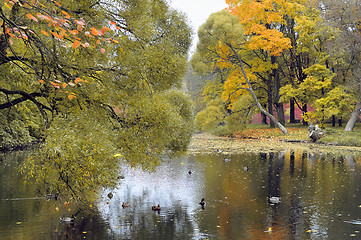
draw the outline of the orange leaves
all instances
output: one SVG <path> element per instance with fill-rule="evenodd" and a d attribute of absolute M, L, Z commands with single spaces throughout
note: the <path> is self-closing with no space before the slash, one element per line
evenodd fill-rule
<path fill-rule="evenodd" d="M 70 34 L 74 35 L 74 36 L 78 34 L 80 32 L 77 30 L 68 30 Z"/>
<path fill-rule="evenodd" d="M 67 12 L 63 11 L 60 12 L 65 15 L 65 18 L 69 19 L 70 17 L 70 16 Z"/>
<path fill-rule="evenodd" d="M 60 7 L 61 7 L 61 4 L 54 0 L 54 3 Z"/>
<path fill-rule="evenodd" d="M 76 40 L 75 40 L 72 45 L 72 46 L 75 50 L 80 44 L 80 41 Z"/>
<path fill-rule="evenodd" d="M 38 19 L 31 14 L 32 13 L 27 13 L 26 16 L 31 19 L 35 21 L 36 22 L 38 22 Z"/>
<path fill-rule="evenodd" d="M 49 33 L 45 32 L 47 31 L 42 30 L 41 31 L 44 35 L 49 36 Z"/>
<path fill-rule="evenodd" d="M 92 27 L 91 29 L 90 27 L 91 33 L 92 35 L 97 36 L 99 35 L 99 32 L 96 28 Z"/>
<path fill-rule="evenodd" d="M 111 29 L 107 27 L 103 26 L 102 30 L 101 31 L 102 35 L 104 35 L 106 31 L 111 31 Z"/>
<path fill-rule="evenodd" d="M 282 51 L 291 47 L 290 40 L 282 34 L 277 26 L 284 24 L 284 15 L 291 16 L 297 14 L 290 11 L 290 4 L 296 4 L 290 1 L 280 0 L 257 1 L 257 0 L 240 1 L 234 0 L 228 0 L 226 1 L 229 6 L 228 11 L 237 16 L 240 20 L 243 26 L 245 34 L 250 36 L 247 46 L 249 50 L 254 50 L 261 49 L 269 52 L 275 56 L 279 55 Z"/>

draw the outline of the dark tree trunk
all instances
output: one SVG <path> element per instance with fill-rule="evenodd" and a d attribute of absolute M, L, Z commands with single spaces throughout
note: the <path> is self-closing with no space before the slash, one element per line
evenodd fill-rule
<path fill-rule="evenodd" d="M 262 119 L 262 123 L 266 125 L 268 124 L 267 121 L 267 117 L 262 111 L 261 113 Z M 265 109 L 267 105 L 265 103 L 264 107 Z"/>
<path fill-rule="evenodd" d="M 271 92 L 268 92 L 268 111 L 272 116 L 273 114 L 273 97 Z M 270 128 L 275 128 L 275 124 L 270 118 Z"/>
<path fill-rule="evenodd" d="M 290 100 L 290 123 L 295 123 L 295 105 L 294 100 L 292 97 Z"/>
<path fill-rule="evenodd" d="M 340 117 L 338 121 L 339 128 L 340 127 L 342 127 L 342 117 Z"/>
<path fill-rule="evenodd" d="M 336 120 L 335 115 L 332 115 L 332 127 L 335 127 L 336 124 Z"/>
<path fill-rule="evenodd" d="M 280 102 L 280 95 L 279 90 L 280 92 L 281 85 L 278 68 L 276 68 L 272 70 L 272 72 L 274 83 L 274 103 L 276 106 L 277 114 L 277 118 L 279 122 L 283 125 L 285 125 L 285 119 L 284 112 L 283 103 Z M 276 64 L 277 63 L 277 59 L 275 56 L 271 56 L 271 60 L 272 64 Z"/>

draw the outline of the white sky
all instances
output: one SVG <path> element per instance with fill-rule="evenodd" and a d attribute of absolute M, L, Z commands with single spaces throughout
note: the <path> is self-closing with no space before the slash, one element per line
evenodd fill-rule
<path fill-rule="evenodd" d="M 193 43 L 191 49 L 191 55 L 196 47 L 198 40 L 197 32 L 199 27 L 208 19 L 209 15 L 215 12 L 222 10 L 227 7 L 225 0 L 168 0 L 172 8 L 179 10 L 185 13 L 192 25 L 194 33 L 193 39 Z"/>

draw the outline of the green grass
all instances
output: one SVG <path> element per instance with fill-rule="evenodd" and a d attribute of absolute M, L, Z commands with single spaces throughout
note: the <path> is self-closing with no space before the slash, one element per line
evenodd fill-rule
<path fill-rule="evenodd" d="M 300 123 L 296 124 L 286 124 L 286 127 L 290 134 L 285 135 L 277 128 L 269 128 L 269 125 L 259 124 L 249 124 L 246 129 L 232 134 L 231 136 L 236 138 L 245 139 L 272 139 L 295 140 L 310 140 L 309 136 L 308 127 Z M 326 124 L 323 133 L 323 137 L 317 142 L 322 143 L 329 143 L 342 146 L 352 146 L 361 147 L 361 123 L 357 123 L 353 131 L 351 132 L 344 132 L 344 126 L 340 127 L 332 127 L 331 124 Z"/>
<path fill-rule="evenodd" d="M 356 126 L 352 132 L 345 132 L 343 127 L 326 127 L 324 131 L 323 137 L 318 141 L 325 143 L 331 143 L 336 145 L 347 146 L 352 146 L 361 147 L 361 125 L 356 125 Z"/>

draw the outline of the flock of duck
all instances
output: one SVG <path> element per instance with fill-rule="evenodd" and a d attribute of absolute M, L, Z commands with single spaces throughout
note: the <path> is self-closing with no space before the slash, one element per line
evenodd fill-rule
<path fill-rule="evenodd" d="M 272 196 L 268 196 L 267 199 L 268 199 L 268 203 L 273 205 L 278 204 L 281 202 L 281 198 L 280 197 Z M 65 218 L 60 218 L 63 222 L 70 223 L 74 223 L 74 217 L 63 217 Z M 159 213 L 161 209 L 160 204 L 159 204 L 151 207 L 151 208 L 153 211 L 157 211 Z M 199 204 L 203 210 L 205 205 L 205 200 L 203 197 L 199 203 Z M 123 202 L 121 206 L 122 206 L 122 208 L 130 207 L 130 202 Z M 113 197 L 113 193 L 109 191 L 108 195 L 107 195 L 109 199 L 112 199 Z M 224 158 L 223 162 L 230 162 L 231 160 L 227 158 Z M 250 170 L 249 169 L 249 167 L 247 166 L 243 168 L 246 171 Z M 188 174 L 191 174 L 194 173 L 190 170 L 189 169 Z M 223 151 L 218 149 L 217 148 L 217 152 L 220 153 Z"/>

